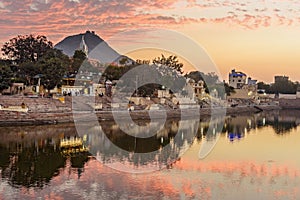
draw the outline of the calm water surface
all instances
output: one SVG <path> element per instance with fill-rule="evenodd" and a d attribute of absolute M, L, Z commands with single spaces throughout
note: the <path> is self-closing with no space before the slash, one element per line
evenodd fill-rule
<path fill-rule="evenodd" d="M 253 115 L 226 116 L 224 127 L 220 119 L 203 119 L 199 122 L 191 119 L 186 121 L 168 120 L 162 129 L 155 135 L 150 135 L 146 138 L 137 138 L 124 134 L 119 126 L 112 122 L 100 122 L 100 126 L 83 125 L 86 129 L 86 134 L 78 135 L 74 124 L 68 124 L 48 126 L 0 127 L 0 199 L 229 199 L 300 199 L 300 160 L 299 156 L 300 148 L 300 111 L 282 111 L 269 113 L 261 113 Z M 62 147 L 60 142 L 65 139 L 69 140 L 76 136 L 81 138 L 88 151 L 82 146 L 75 148 L 68 148 Z M 199 158 L 202 143 L 217 142 L 211 152 L 203 159 Z M 144 133 L 151 129 L 147 127 L 148 121 L 136 122 L 143 126 L 136 130 L 135 134 Z M 161 169 L 157 171 L 139 174 L 123 172 L 115 169 L 123 169 L 123 171 L 135 171 L 146 172 L 150 169 Z M 126 153 L 121 153 L 118 149 L 122 149 Z M 112 143 L 107 142 L 106 136 Z M 210 130 L 209 125 L 214 128 Z M 99 131 L 106 134 L 99 134 Z"/>

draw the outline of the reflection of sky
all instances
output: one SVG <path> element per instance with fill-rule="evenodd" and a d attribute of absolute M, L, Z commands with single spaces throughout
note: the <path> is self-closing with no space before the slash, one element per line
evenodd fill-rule
<path fill-rule="evenodd" d="M 230 144 L 226 137 L 221 137 L 212 152 L 203 160 L 199 160 L 197 156 L 201 143 L 196 141 L 193 145 L 180 160 L 175 163 L 168 169 L 153 173 L 135 175 L 116 171 L 108 168 L 95 160 L 90 160 L 85 166 L 84 170 L 78 180 L 77 169 L 72 169 L 68 161 L 64 169 L 60 169 L 60 174 L 52 179 L 50 183 L 42 189 L 18 189 L 10 187 L 5 180 L 0 183 L 0 199 L 14 199 L 18 198 L 25 199 L 33 198 L 52 199 L 143 199 L 161 199 L 165 197 L 172 199 L 251 199 L 297 199 L 300 195 L 300 191 L 299 187 L 300 181 L 300 159 L 296 156 L 300 149 L 299 142 L 300 140 L 299 129 L 291 131 L 289 135 L 283 136 L 278 136 L 271 127 L 267 127 L 260 129 L 254 129 L 249 132 L 247 139 L 242 142 Z"/>

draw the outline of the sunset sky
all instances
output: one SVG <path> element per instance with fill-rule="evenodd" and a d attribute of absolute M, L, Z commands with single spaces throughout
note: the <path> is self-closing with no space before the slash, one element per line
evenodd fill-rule
<path fill-rule="evenodd" d="M 43 34 L 56 44 L 66 36 L 84 32 L 88 30 L 93 30 L 102 38 L 106 40 L 119 32 L 143 28 L 150 29 L 161 28 L 175 30 L 191 38 L 204 48 L 216 64 L 224 79 L 227 79 L 228 73 L 233 68 L 245 72 L 253 78 L 273 83 L 274 75 L 288 75 L 293 81 L 300 81 L 300 4 L 298 0 L 242 0 L 238 1 L 228 0 L 189 0 L 185 1 L 177 0 L 141 0 L 137 1 L 131 0 L 65 0 L 61 1 L 55 0 L 26 0 L 20 1 L 0 0 L 0 45 L 19 34 Z M 136 39 L 145 37 L 141 34 L 135 34 Z"/>

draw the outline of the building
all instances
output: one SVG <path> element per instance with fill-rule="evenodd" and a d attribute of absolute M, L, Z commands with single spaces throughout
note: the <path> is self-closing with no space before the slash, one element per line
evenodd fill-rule
<path fill-rule="evenodd" d="M 195 98 L 201 99 L 204 95 L 205 97 L 205 91 L 204 82 L 201 80 L 197 82 L 196 81 L 192 79 L 188 79 L 187 81 L 190 86 L 191 88 L 192 86 L 194 97 Z"/>
<path fill-rule="evenodd" d="M 248 77 L 248 79 L 246 74 L 242 72 L 238 72 L 234 70 L 233 69 L 229 75 L 229 86 L 233 87 L 235 89 L 235 93 L 231 93 L 231 95 L 227 97 L 229 98 L 227 99 L 232 99 L 236 98 L 241 99 L 256 99 L 257 97 L 257 80 L 253 80 L 251 77 Z"/>
<path fill-rule="evenodd" d="M 300 99 L 300 87 L 297 88 L 296 98 L 299 99 Z"/>
<path fill-rule="evenodd" d="M 248 86 L 255 86 L 256 88 L 257 84 L 257 80 L 254 80 L 250 77 L 249 76 L 247 83 Z"/>
<path fill-rule="evenodd" d="M 93 78 L 94 74 L 90 73 L 86 73 L 80 72 L 80 73 L 76 75 L 74 74 L 71 75 L 67 75 L 63 77 L 62 82 L 61 93 L 64 95 L 69 95 L 76 96 L 82 94 L 89 95 L 93 95 L 94 90 L 93 89 Z"/>
<path fill-rule="evenodd" d="M 105 95 L 109 96 L 110 98 L 112 95 L 113 83 L 109 80 L 108 79 L 105 83 Z"/>
<path fill-rule="evenodd" d="M 79 50 L 82 50 L 86 55 L 88 58 L 88 53 L 89 53 L 87 44 L 86 43 L 84 38 L 84 34 L 82 37 L 82 39 L 80 45 Z"/>
<path fill-rule="evenodd" d="M 234 71 L 236 70 L 234 68 L 229 75 L 229 86 L 234 88 L 236 89 L 240 89 L 246 84 L 247 76 L 247 75 L 241 72 Z"/>
<path fill-rule="evenodd" d="M 24 83 L 12 83 L 12 86 L 7 89 L 4 89 L 2 92 L 2 94 L 11 94 L 9 95 L 13 94 L 11 95 L 16 94 L 23 94 L 25 91 L 25 87 Z"/>
<path fill-rule="evenodd" d="M 162 90 L 157 90 L 157 97 L 160 98 L 171 98 L 172 96 L 169 89 L 160 89 Z"/>
<path fill-rule="evenodd" d="M 275 84 L 285 83 L 289 82 L 289 77 L 287 76 L 275 76 Z"/>

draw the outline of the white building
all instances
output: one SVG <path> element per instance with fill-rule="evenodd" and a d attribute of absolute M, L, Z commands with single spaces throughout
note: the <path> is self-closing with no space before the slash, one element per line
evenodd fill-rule
<path fill-rule="evenodd" d="M 229 86 L 230 86 L 236 89 L 240 89 L 246 84 L 247 76 L 245 73 L 240 72 L 236 72 L 234 68 L 230 74 L 229 72 Z"/>
<path fill-rule="evenodd" d="M 232 70 L 230 74 L 229 72 L 229 86 L 233 87 L 235 89 L 235 93 L 231 93 L 227 98 L 232 99 L 236 98 L 245 99 L 253 99 L 257 98 L 257 80 L 253 80 L 250 76 L 247 80 L 247 76 L 246 74 L 242 72 L 238 72 L 234 70 Z"/>

